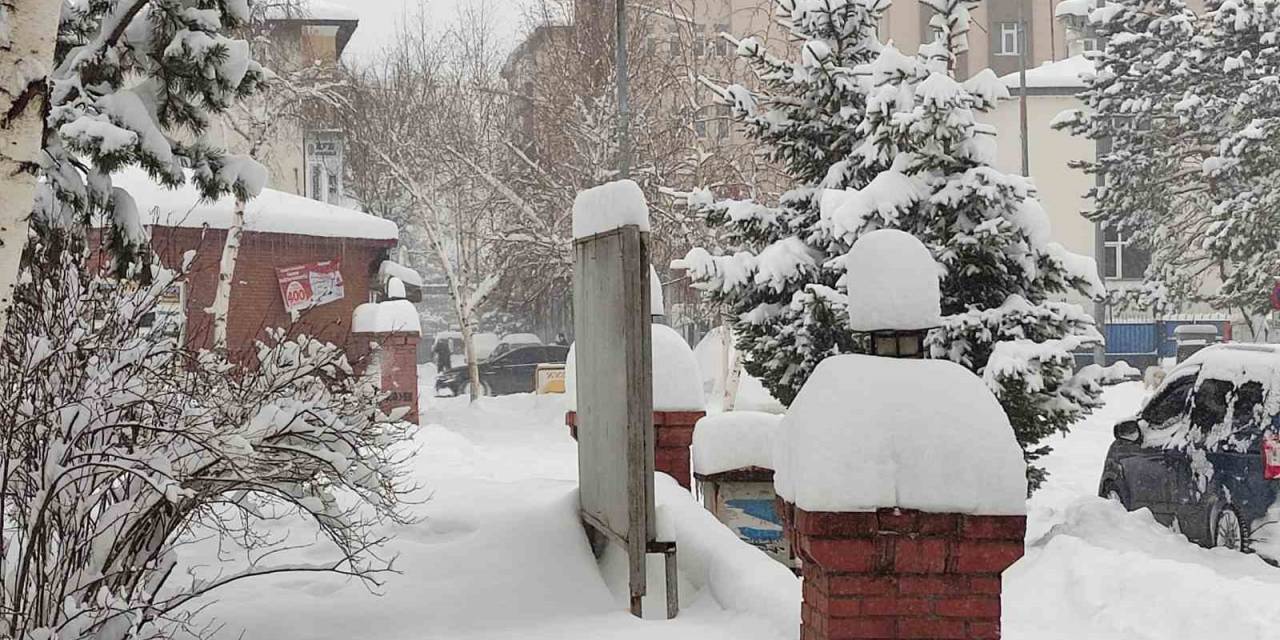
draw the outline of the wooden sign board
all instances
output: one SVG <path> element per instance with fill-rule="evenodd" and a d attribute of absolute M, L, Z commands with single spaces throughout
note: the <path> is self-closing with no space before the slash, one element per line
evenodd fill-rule
<path fill-rule="evenodd" d="M 574 309 L 577 413 L 581 514 L 586 523 L 620 544 L 629 553 L 631 612 L 640 615 L 640 599 L 646 591 L 645 556 L 655 538 L 654 491 L 654 432 L 652 424 L 652 383 L 648 235 L 634 226 L 627 226 L 574 241 Z"/>

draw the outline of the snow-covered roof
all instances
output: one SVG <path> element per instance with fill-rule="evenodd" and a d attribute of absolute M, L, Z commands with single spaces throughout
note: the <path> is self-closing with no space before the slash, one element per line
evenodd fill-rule
<path fill-rule="evenodd" d="M 326 0 L 302 0 L 296 3 L 287 3 L 268 7 L 265 13 L 267 19 L 276 20 L 308 20 L 331 21 L 359 21 L 359 16 L 358 12 L 336 3 Z"/>
<path fill-rule="evenodd" d="M 273 189 L 263 189 L 260 195 L 247 203 L 244 230 L 250 232 L 291 234 L 319 237 L 352 238 L 395 241 L 398 237 L 398 226 L 390 220 Z M 142 224 L 152 226 L 226 229 L 231 225 L 235 204 L 234 196 L 225 196 L 215 201 L 204 200 L 191 181 L 176 189 L 169 189 L 159 184 L 139 168 L 130 168 L 112 175 L 113 185 L 128 192 L 135 199 Z"/>
<path fill-rule="evenodd" d="M 574 200 L 572 226 L 575 239 L 587 237 L 629 225 L 637 225 L 641 231 L 650 231 L 648 207 L 644 196 L 639 186 L 633 180 L 622 180 L 608 183 L 579 192 Z"/>
<path fill-rule="evenodd" d="M 894 507 L 936 512 L 994 515 L 1025 514 L 1026 480 L 1023 456 L 1002 406 L 981 379 L 960 365 L 946 360 L 910 360 L 858 355 L 828 357 L 819 364 L 791 405 L 779 429 L 773 460 L 777 494 L 806 511 L 866 511 Z"/>
<path fill-rule="evenodd" d="M 1026 86 L 1030 89 L 1045 89 L 1049 88 L 1068 89 L 1081 89 L 1085 87 L 1085 78 L 1093 76 L 1096 72 L 1095 64 L 1083 55 L 1077 55 L 1059 61 L 1047 62 L 1037 67 L 1029 68 L 1026 73 Z M 1001 81 L 1011 89 L 1021 88 L 1020 74 L 1015 72 L 1000 77 Z"/>
<path fill-rule="evenodd" d="M 653 371 L 652 375 L 653 411 L 704 411 L 706 406 L 698 362 L 692 350 L 682 336 L 669 326 L 653 323 L 651 349 Z M 576 411 L 576 343 L 571 346 L 566 359 L 565 384 L 566 407 L 571 411 Z"/>
<path fill-rule="evenodd" d="M 418 311 L 409 300 L 400 299 L 373 303 L 363 303 L 354 309 L 352 319 L 352 333 L 406 333 L 421 334 L 421 326 Z"/>
<path fill-rule="evenodd" d="M 422 278 L 418 272 L 410 268 L 390 260 L 384 260 L 379 267 L 379 280 L 385 280 L 394 277 L 399 279 L 405 284 L 412 286 L 421 288 L 423 284 Z"/>
<path fill-rule="evenodd" d="M 696 424 L 693 436 L 692 453 L 693 471 L 702 474 L 713 474 L 751 467 L 773 469 L 772 456 L 782 415 L 752 411 L 731 411 L 701 418 Z"/>
<path fill-rule="evenodd" d="M 1086 18 L 1089 14 L 1097 5 L 1097 0 L 1061 0 L 1055 8 L 1054 17 L 1074 16 L 1075 17 Z"/>
<path fill-rule="evenodd" d="M 882 229 L 864 235 L 857 240 L 845 257 L 850 323 L 853 331 L 902 330 L 917 330 L 941 325 L 939 269 L 928 249 L 914 236 L 900 230 Z"/>

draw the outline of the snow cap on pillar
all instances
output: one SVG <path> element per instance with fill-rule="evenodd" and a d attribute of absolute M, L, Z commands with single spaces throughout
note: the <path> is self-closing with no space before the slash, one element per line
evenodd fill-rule
<path fill-rule="evenodd" d="M 653 370 L 652 381 L 654 411 L 704 411 L 706 406 L 702 385 L 702 376 L 693 350 L 679 333 L 670 327 L 662 324 L 653 324 L 651 349 Z M 571 346 L 566 359 L 565 384 L 566 407 L 570 411 L 576 411 L 576 343 Z"/>
<path fill-rule="evenodd" d="M 579 192 L 574 201 L 572 224 L 574 238 L 579 239 L 606 232 L 629 225 L 637 225 L 642 232 L 650 231 L 649 213 L 646 200 L 639 186 L 633 180 L 621 180 L 604 184 Z"/>
<path fill-rule="evenodd" d="M 911 331 L 936 327 L 941 324 L 939 268 L 928 249 L 915 236 L 899 230 L 883 229 L 865 234 L 856 241 L 845 257 L 850 323 L 853 331 L 866 332 L 889 330 Z"/>

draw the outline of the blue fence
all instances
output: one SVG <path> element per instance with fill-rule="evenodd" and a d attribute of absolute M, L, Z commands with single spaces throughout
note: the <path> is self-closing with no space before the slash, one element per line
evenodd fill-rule
<path fill-rule="evenodd" d="M 1180 320 L 1112 322 L 1105 325 L 1107 363 L 1111 363 L 1121 359 L 1138 368 L 1157 363 L 1160 358 L 1176 356 L 1175 330 L 1180 326 L 1193 324 L 1216 326 L 1220 340 L 1231 339 L 1230 320 Z M 1091 361 L 1091 356 L 1081 353 L 1076 360 L 1086 362 Z"/>

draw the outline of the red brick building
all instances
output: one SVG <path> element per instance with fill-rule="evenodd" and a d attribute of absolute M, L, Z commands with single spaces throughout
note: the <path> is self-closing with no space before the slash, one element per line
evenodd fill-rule
<path fill-rule="evenodd" d="M 265 337 L 267 328 L 282 327 L 344 346 L 352 362 L 364 361 L 369 354 L 370 335 L 352 335 L 352 315 L 358 305 L 381 299 L 385 286 L 382 266 L 397 243 L 398 229 L 392 221 L 268 188 L 246 205 L 245 223 L 233 281 L 228 316 L 228 351 L 241 362 L 251 361 L 254 341 Z M 190 252 L 194 252 L 187 281 L 171 303 L 172 311 L 180 315 L 183 339 L 194 350 L 212 346 L 212 316 L 205 310 L 212 304 L 217 287 L 219 265 L 235 202 L 230 196 L 214 201 L 202 201 L 194 187 L 167 190 L 137 169 L 113 175 L 114 185 L 126 189 L 135 199 L 143 224 L 149 228 L 153 250 L 163 267 L 179 269 Z M 330 262 L 337 261 L 341 287 L 323 303 L 292 313 L 286 308 L 278 270 Z M 416 369 L 400 373 L 413 376 L 416 390 Z"/>

